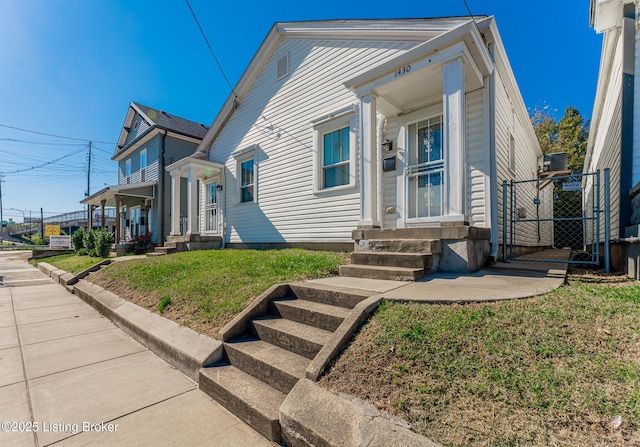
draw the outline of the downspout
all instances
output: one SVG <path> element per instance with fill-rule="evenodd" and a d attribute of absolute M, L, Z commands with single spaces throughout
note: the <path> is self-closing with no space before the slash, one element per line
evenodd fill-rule
<path fill-rule="evenodd" d="M 223 191 L 222 190 L 223 198 L 223 204 L 222 202 L 223 207 L 222 218 L 221 233 L 222 239 L 221 244 L 221 248 L 224 249 L 226 245 L 226 202 L 227 204 L 226 195 L 226 167 L 222 171 Z"/>
<path fill-rule="evenodd" d="M 158 211 L 157 215 L 158 221 L 158 242 L 160 246 L 164 246 L 165 241 L 164 238 L 165 227 L 164 222 L 165 218 L 164 214 L 165 182 L 165 166 L 166 162 L 165 157 L 165 141 L 167 132 L 165 129 L 162 135 L 159 162 L 160 166 L 158 180 Z"/>
<path fill-rule="evenodd" d="M 377 140 L 376 144 L 377 152 L 377 185 L 377 199 L 378 217 L 380 228 L 384 229 L 383 198 L 383 193 L 384 183 L 382 165 L 382 160 L 383 156 L 382 152 L 383 128 L 385 117 L 381 114 L 377 114 Z"/>
<path fill-rule="evenodd" d="M 491 212 L 490 214 L 491 238 L 490 242 L 491 248 L 490 258 L 497 260 L 499 239 L 498 234 L 498 184 L 496 154 L 496 133 L 495 129 L 496 123 L 495 86 L 497 69 L 495 66 L 495 44 L 489 44 L 489 51 L 494 62 L 494 68 L 492 72 L 489 76 L 488 89 L 489 87 L 489 147 L 490 169 L 490 182 Z M 503 202 L 503 213 L 506 205 Z M 507 230 L 503 227 L 503 232 Z"/>

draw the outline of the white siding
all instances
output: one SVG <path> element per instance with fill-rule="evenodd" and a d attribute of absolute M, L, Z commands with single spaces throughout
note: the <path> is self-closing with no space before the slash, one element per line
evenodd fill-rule
<path fill-rule="evenodd" d="M 479 90 L 466 95 L 466 111 L 467 115 L 466 122 L 467 127 L 466 144 L 466 213 L 470 226 L 489 227 L 490 223 L 486 216 L 485 199 L 488 193 L 485 189 L 485 169 L 484 118 L 483 113 L 483 91 Z"/>
<path fill-rule="evenodd" d="M 358 98 L 343 86 L 344 81 L 416 45 L 404 42 L 362 42 L 351 40 L 317 40 L 285 37 L 264 67 L 245 97 L 239 99 L 240 105 L 213 144 L 209 159 L 226 163 L 226 182 L 224 190 L 226 204 L 226 237 L 229 242 L 252 242 L 351 241 L 351 231 L 356 228 L 360 213 L 359 178 L 354 189 L 314 194 L 313 187 L 314 164 L 313 129 L 311 121 L 358 103 Z M 257 204 L 249 203 L 239 204 L 236 195 L 236 160 L 230 153 L 257 144 Z M 290 56 L 290 75 L 279 81 L 276 80 L 276 61 L 287 52 Z"/>
<path fill-rule="evenodd" d="M 612 31 L 605 39 L 603 45 L 605 49 L 607 38 L 617 38 L 609 75 L 605 82 L 599 81 L 602 90 L 596 94 L 602 98 L 602 108 L 597 125 L 590 133 L 592 152 L 587 171 L 592 172 L 606 168 L 610 168 L 610 207 L 611 237 L 618 238 L 620 227 L 620 193 L 621 149 L 622 113 L 622 40 L 616 31 Z M 592 196 L 596 193 L 589 183 L 586 188 L 585 206 L 591 211 Z M 601 240 L 604 233 L 604 222 L 601 222 Z M 636 137 L 637 127 L 634 127 L 634 146 Z M 638 119 L 634 110 L 634 120 Z"/>
<path fill-rule="evenodd" d="M 505 88 L 500 74 L 496 72 L 495 93 L 495 141 L 497 180 L 498 186 L 497 190 L 499 239 L 499 243 L 502 243 L 503 220 L 503 189 L 502 184 L 504 180 L 532 180 L 537 178 L 538 160 L 535 149 L 535 142 L 531 141 L 526 128 L 532 124 L 528 122 L 522 123 L 514 111 L 514 105 Z M 517 245 L 528 246 L 548 246 L 552 244 L 549 231 L 543 232 L 539 242 L 536 225 L 532 223 L 521 227 L 516 239 Z M 521 187 L 522 194 L 532 199 L 521 205 L 527 208 L 527 216 L 536 216 L 536 208 L 533 203 L 533 198 L 537 195 L 536 191 L 538 187 L 537 182 L 532 182 Z M 515 145 L 515 173 L 509 167 L 510 139 L 513 135 Z"/>

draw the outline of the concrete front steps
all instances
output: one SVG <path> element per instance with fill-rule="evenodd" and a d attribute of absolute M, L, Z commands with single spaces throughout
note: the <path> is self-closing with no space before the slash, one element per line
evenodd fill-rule
<path fill-rule="evenodd" d="M 329 287 L 305 283 L 287 286 L 278 290 L 275 297 L 263 297 L 263 303 L 255 303 L 254 307 L 245 311 L 221 331 L 220 335 L 224 342 L 224 360 L 210 367 L 200 369 L 199 382 L 200 388 L 268 439 L 277 442 L 281 440 L 279 410 L 287 395 L 298 381 L 305 376 L 305 372 L 315 357 L 356 304 L 368 297 L 372 293 L 354 290 L 350 292 L 336 291 Z"/>
<path fill-rule="evenodd" d="M 340 276 L 356 277 L 374 279 L 414 281 L 428 275 L 432 270 L 471 273 L 484 266 L 488 260 L 490 248 L 489 242 L 490 229 L 473 227 L 463 222 L 441 222 L 439 226 L 417 228 L 371 229 L 354 230 L 351 235 L 355 243 L 355 250 L 351 256 L 351 264 L 340 267 Z"/>
<path fill-rule="evenodd" d="M 149 256 L 158 256 L 185 251 L 215 249 L 221 248 L 222 242 L 222 238 L 218 236 L 192 235 L 180 235 L 178 236 L 168 236 L 164 246 L 155 247 L 154 252 L 146 254 Z"/>

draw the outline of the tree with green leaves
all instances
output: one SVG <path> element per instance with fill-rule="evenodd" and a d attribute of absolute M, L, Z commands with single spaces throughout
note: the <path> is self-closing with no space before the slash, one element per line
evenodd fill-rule
<path fill-rule="evenodd" d="M 561 152 L 566 152 L 568 156 L 568 168 L 575 173 L 581 173 L 583 169 L 589 130 L 589 121 L 584 119 L 576 107 L 570 106 L 565 109 L 564 115 L 559 121 L 546 107 L 534 109 L 531 120 L 543 154 L 547 154 Z"/>

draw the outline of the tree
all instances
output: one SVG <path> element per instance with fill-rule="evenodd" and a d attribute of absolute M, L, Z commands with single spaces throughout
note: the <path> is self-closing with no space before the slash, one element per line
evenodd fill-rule
<path fill-rule="evenodd" d="M 575 173 L 581 173 L 583 168 L 589 130 L 589 121 L 583 118 L 575 106 L 570 106 L 565 109 L 564 115 L 558 122 L 554 115 L 546 108 L 536 108 L 531 116 L 531 120 L 543 154 L 547 154 L 559 152 L 566 152 L 568 156 L 568 168 Z"/>

